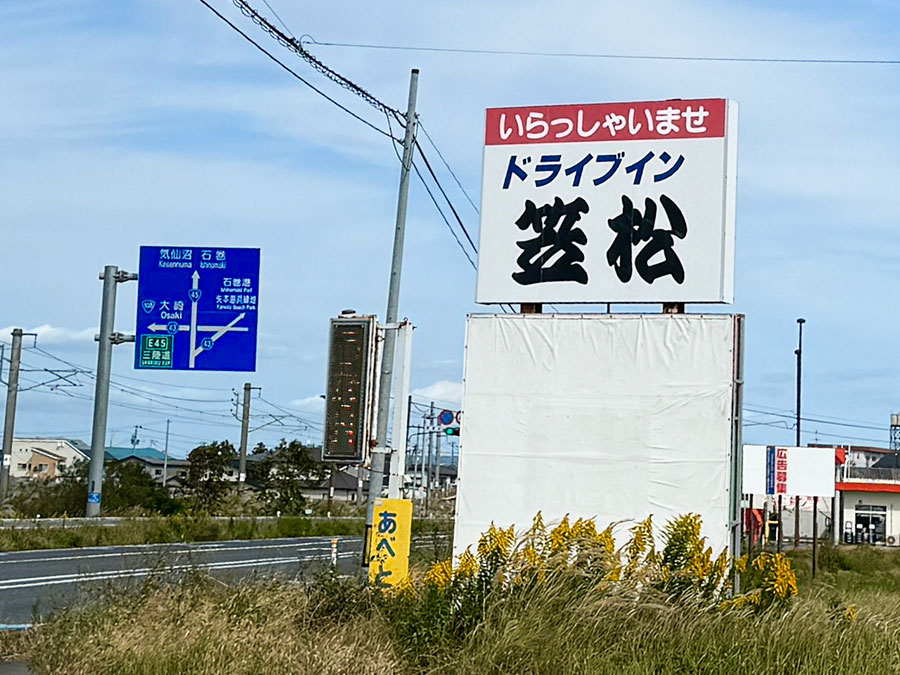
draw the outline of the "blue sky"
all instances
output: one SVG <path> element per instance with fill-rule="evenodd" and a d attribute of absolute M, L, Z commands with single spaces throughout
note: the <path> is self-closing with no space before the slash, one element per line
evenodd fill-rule
<path fill-rule="evenodd" d="M 59 358 L 93 368 L 100 292 L 97 275 L 105 263 L 136 271 L 139 245 L 259 246 L 262 250 L 259 369 L 248 378 L 263 389 L 254 424 L 266 424 L 283 408 L 312 423 L 320 422 L 328 319 L 348 306 L 367 313 L 384 312 L 399 162 L 388 141 L 299 84 L 228 29 L 196 0 L 7 0 L 0 7 L 0 179 L 3 185 L 0 331 L 6 338 L 12 325 L 39 332 L 38 346 Z M 804 410 L 817 419 L 835 418 L 881 430 L 805 422 L 804 442 L 887 441 L 888 414 L 898 409 L 896 341 L 900 320 L 891 307 L 900 287 L 899 215 L 900 65 L 712 63 L 446 54 L 312 46 L 313 53 L 396 108 L 404 108 L 410 67 L 421 68 L 418 111 L 424 124 L 475 201 L 479 196 L 484 107 L 526 104 L 725 97 L 740 103 L 736 284 L 735 311 L 747 314 L 746 399 L 749 409 L 793 410 L 796 318 L 804 315 Z M 308 34 L 321 41 L 595 53 L 896 60 L 900 33 L 900 8 L 893 2 L 769 3 L 566 2 L 552 7 L 538 2 L 314 3 L 268 0 L 295 35 Z M 400 313 L 416 323 L 413 387 L 451 405 L 460 392 L 465 314 L 474 310 L 474 274 L 419 183 L 413 180 Z M 115 443 L 124 443 L 137 423 L 144 441 L 160 442 L 167 417 L 173 420 L 173 452 L 184 453 L 203 439 L 238 437 L 228 398 L 245 376 L 226 373 L 134 373 L 128 345 L 116 348 L 110 429 Z M 17 435 L 66 433 L 89 441 L 91 378 L 80 374 L 77 389 L 25 391 L 20 397 Z M 227 0 L 212 4 L 302 75 L 374 124 L 384 126 L 384 117 L 310 69 L 255 28 Z M 787 443 L 795 436 L 776 417 L 748 412 L 747 441 Z M 253 434 L 252 441 L 272 442 L 284 435 L 316 439 L 317 427 L 289 417 L 290 428 L 275 423 Z M 443 168 L 439 176 L 474 237 L 479 217 Z M 117 328 L 134 329 L 135 284 L 120 286 Z M 27 349 L 23 377 L 37 384 L 41 368 L 62 365 L 41 353 Z"/>

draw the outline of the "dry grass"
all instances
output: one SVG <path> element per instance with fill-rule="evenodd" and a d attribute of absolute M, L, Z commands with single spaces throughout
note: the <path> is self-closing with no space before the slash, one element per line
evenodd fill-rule
<path fill-rule="evenodd" d="M 199 576 L 176 587 L 147 588 L 138 596 L 109 597 L 103 603 L 59 615 L 48 626 L 32 635 L 26 649 L 33 667 L 38 673 L 76 675 L 193 675 L 227 673 L 236 675 L 262 673 L 274 675 L 360 673 L 372 674 L 397 673 L 398 664 L 390 643 L 378 639 L 380 624 L 378 618 L 357 617 L 354 621 L 325 623 L 312 621 L 315 614 L 305 587 L 268 581 L 229 586 Z"/>
<path fill-rule="evenodd" d="M 801 581 L 801 595 L 787 607 L 763 611 L 723 610 L 698 598 L 674 601 L 658 590 L 624 587 L 612 592 L 599 590 L 570 575 L 549 576 L 545 582 L 486 598 L 483 614 L 471 632 L 460 634 L 440 630 L 439 605 L 412 595 L 389 597 L 365 590 L 356 580 L 322 580 L 310 586 L 262 580 L 227 585 L 202 576 L 189 577 L 175 586 L 150 582 L 139 592 L 112 591 L 104 600 L 60 614 L 32 634 L 0 637 L 0 655 L 25 654 L 40 675 L 269 675 L 317 673 L 481 675 L 485 673 L 621 675 L 730 674 L 749 671 L 757 675 L 880 675 L 900 672 L 900 556 L 873 558 L 870 551 L 835 553 L 817 581 Z"/>

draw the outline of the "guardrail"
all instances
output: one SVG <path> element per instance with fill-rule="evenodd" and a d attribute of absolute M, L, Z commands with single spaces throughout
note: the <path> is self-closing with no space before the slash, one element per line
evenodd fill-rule
<path fill-rule="evenodd" d="M 123 524 L 135 522 L 165 520 L 164 516 L 150 517 L 108 517 L 86 518 L 31 518 L 27 519 L 5 518 L 0 518 L 0 529 L 60 528 L 90 526 L 115 527 Z M 314 516 L 298 515 L 294 516 L 213 516 L 204 519 L 224 522 L 236 521 L 274 522 L 288 518 L 297 518 L 313 521 L 363 521 L 365 516 Z M 445 517 L 417 516 L 415 520 L 440 521 L 446 521 L 453 520 Z"/>

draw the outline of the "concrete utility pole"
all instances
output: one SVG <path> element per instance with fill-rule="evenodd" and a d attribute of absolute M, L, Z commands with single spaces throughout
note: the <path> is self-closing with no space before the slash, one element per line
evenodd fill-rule
<path fill-rule="evenodd" d="M 166 429 L 165 444 L 164 449 L 163 480 L 163 486 L 166 491 L 167 489 L 167 477 L 168 455 L 169 441 L 170 421 L 168 418 L 166 421 L 167 424 Z"/>
<path fill-rule="evenodd" d="M 243 394 L 242 425 L 239 460 L 239 469 L 238 484 L 239 490 L 244 488 L 246 477 L 246 461 L 248 442 L 250 415 L 250 406 L 252 386 L 250 382 L 244 383 Z"/>
<path fill-rule="evenodd" d="M 14 433 L 16 411 L 23 331 L 17 328 L 12 330 L 12 345 L 10 363 L 9 379 L 7 385 L 7 395 L 2 450 L 2 461 L 0 461 L 0 503 L 8 497 L 12 455 L 12 445 Z"/>
<path fill-rule="evenodd" d="M 120 271 L 117 266 L 105 266 L 100 278 L 103 282 L 103 290 L 100 323 L 100 331 L 96 339 L 98 343 L 98 356 L 93 414 L 88 491 L 86 509 L 86 517 L 96 517 L 100 515 L 105 448 L 104 443 L 107 425 L 112 352 L 114 345 L 134 341 L 134 336 L 118 333 L 114 331 L 117 284 L 137 279 L 137 274 Z"/>
<path fill-rule="evenodd" d="M 389 326 L 397 322 L 409 186 L 409 177 L 413 154 L 417 122 L 415 113 L 419 70 L 414 68 L 411 72 L 401 168 L 387 308 L 384 322 Z M 379 389 L 376 434 L 376 448 L 372 454 L 367 512 L 366 543 L 373 521 L 375 500 L 380 496 L 384 480 L 387 437 L 396 337 L 396 329 L 388 328 L 385 332 L 382 354 L 382 362 Z"/>

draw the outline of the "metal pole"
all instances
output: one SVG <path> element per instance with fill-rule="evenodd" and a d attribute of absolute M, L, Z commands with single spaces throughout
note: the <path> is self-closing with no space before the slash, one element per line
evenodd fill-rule
<path fill-rule="evenodd" d="M 336 465 L 331 462 L 329 470 L 329 478 L 327 502 L 327 513 L 328 517 L 331 517 L 332 507 L 335 488 L 335 475 Z"/>
<path fill-rule="evenodd" d="M 414 68 L 411 73 L 398 198 L 388 298 L 385 323 L 392 324 L 397 322 L 409 185 L 409 176 L 412 160 L 416 130 L 416 118 L 415 111 L 419 70 Z M 379 386 L 375 452 L 372 454 L 367 512 L 367 530 L 366 543 L 373 520 L 375 500 L 380 496 L 383 485 L 388 426 L 396 334 L 395 330 L 386 330 L 383 345 L 381 375 Z"/>
<path fill-rule="evenodd" d="M 742 519 L 748 521 L 747 535 L 748 533 L 747 542 L 747 552 L 748 560 L 752 559 L 752 555 L 754 522 L 754 494 L 749 494 L 749 518 Z"/>
<path fill-rule="evenodd" d="M 780 554 L 782 550 L 783 530 L 783 495 L 779 494 L 777 499 L 778 519 L 778 531 L 776 541 L 776 552 Z"/>
<path fill-rule="evenodd" d="M 832 501 L 833 543 L 836 547 L 840 543 L 840 539 L 843 527 L 843 515 L 840 503 L 840 498 L 841 492 L 836 489 Z M 841 467 L 835 466 L 835 484 L 841 481 Z"/>
<path fill-rule="evenodd" d="M 109 396 L 109 386 L 111 367 L 117 286 L 119 271 L 117 266 L 105 266 L 103 272 L 100 276 L 103 282 L 100 328 L 98 339 L 98 352 L 91 441 L 91 455 L 89 473 L 89 485 L 86 508 L 86 517 L 98 517 L 100 513 L 105 450 L 104 444 L 107 424 Z"/>
<path fill-rule="evenodd" d="M 812 554 L 812 578 L 815 578 L 817 569 L 817 549 L 818 537 L 817 526 L 818 504 L 818 496 L 813 496 L 813 531 Z"/>
<path fill-rule="evenodd" d="M 14 433 L 21 354 L 22 337 L 23 333 L 22 329 L 17 328 L 12 330 L 12 346 L 10 360 L 10 367 L 7 391 L 5 418 L 2 448 L 2 461 L 0 461 L 0 503 L 8 497 L 12 457 L 12 446 Z"/>
<path fill-rule="evenodd" d="M 443 431 L 439 430 L 437 433 L 436 443 L 434 476 L 435 478 L 435 484 L 438 495 L 440 495 L 441 485 L 440 469 L 441 465 L 441 446 Z"/>
<path fill-rule="evenodd" d="M 166 491 L 167 489 L 167 473 L 168 457 L 169 441 L 170 421 L 168 418 L 167 421 L 164 452 L 163 480 L 163 486 Z"/>
<path fill-rule="evenodd" d="M 802 357 L 802 338 L 804 318 L 798 318 L 797 321 L 799 334 L 798 335 L 798 348 L 795 352 L 797 358 L 796 361 L 796 445 L 798 448 L 801 444 L 801 379 Z M 795 549 L 799 546 L 800 536 L 800 515 L 799 496 L 795 494 L 795 521 L 794 544 Z"/>
<path fill-rule="evenodd" d="M 425 494 L 425 515 L 429 515 L 430 505 L 430 501 L 432 482 L 432 464 L 434 437 L 434 430 L 433 426 L 434 414 L 434 402 L 430 403 L 430 411 L 426 427 L 428 435 L 427 455 L 425 475 L 426 479 Z"/>
<path fill-rule="evenodd" d="M 240 447 L 238 485 L 239 490 L 243 489 L 246 478 L 246 461 L 248 441 L 250 416 L 251 382 L 244 383 L 243 392 L 242 426 Z"/>

